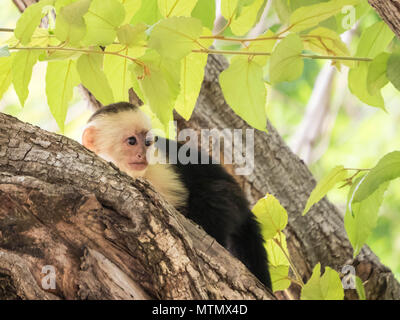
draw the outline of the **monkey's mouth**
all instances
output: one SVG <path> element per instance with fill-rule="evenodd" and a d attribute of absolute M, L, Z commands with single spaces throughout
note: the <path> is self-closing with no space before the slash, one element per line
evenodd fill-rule
<path fill-rule="evenodd" d="M 137 171 L 141 171 L 147 168 L 148 164 L 147 162 L 132 162 L 134 163 L 129 163 L 129 165 L 132 169 Z"/>

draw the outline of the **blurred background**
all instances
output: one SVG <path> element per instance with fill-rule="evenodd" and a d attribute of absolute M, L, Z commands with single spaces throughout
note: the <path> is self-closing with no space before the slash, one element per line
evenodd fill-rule
<path fill-rule="evenodd" d="M 305 60 L 305 68 L 301 78 L 291 83 L 281 83 L 273 88 L 268 87 L 267 111 L 269 119 L 294 152 L 306 162 L 318 181 L 334 167 L 341 164 L 348 168 L 372 168 L 382 156 L 389 152 L 400 149 L 400 94 L 390 83 L 383 90 L 387 113 L 379 109 L 365 105 L 350 93 L 347 87 L 347 68 L 342 67 L 340 72 L 327 61 Z M 400 181 L 393 181 L 385 195 L 377 227 L 367 243 L 380 258 L 383 263 L 392 269 L 398 280 L 400 280 Z M 46 103 L 45 88 L 46 62 L 39 62 L 34 68 L 32 79 L 29 88 L 30 93 L 23 109 L 12 87 L 6 93 L 0 101 L 0 112 L 6 113 L 50 131 L 60 133 L 56 122 L 53 118 Z M 65 129 L 63 134 L 80 142 L 82 130 L 91 113 L 86 102 L 76 87 L 69 109 Z M 352 30 L 343 35 L 343 40 L 349 42 L 352 54 L 355 51 L 361 31 L 380 19 L 372 9 L 367 7 L 363 17 Z M 262 33 L 268 28 L 275 28 L 279 23 L 278 7 L 272 6 L 269 0 L 261 15 L 259 22 L 250 33 L 254 36 Z M 3 0 L 0 5 L 0 26 L 4 28 L 14 28 L 20 13 L 11 1 Z M 344 215 L 348 188 L 331 190 L 328 197 Z M 235 44 L 223 44 L 215 42 L 216 49 L 235 49 Z M 215 28 L 224 24 L 220 17 L 217 0 Z M 8 39 L 10 34 L 0 32 L 0 42 Z"/>

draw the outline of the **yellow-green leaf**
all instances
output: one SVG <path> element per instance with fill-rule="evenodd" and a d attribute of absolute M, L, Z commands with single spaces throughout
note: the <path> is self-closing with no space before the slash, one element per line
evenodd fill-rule
<path fill-rule="evenodd" d="M 308 200 L 305 208 L 302 215 L 304 215 L 309 211 L 312 206 L 323 198 L 330 190 L 334 188 L 336 184 L 346 179 L 348 175 L 347 170 L 345 170 L 343 166 L 337 166 L 328 173 L 328 175 L 323 178 L 316 186 L 312 192 Z"/>
<path fill-rule="evenodd" d="M 394 37 L 394 34 L 385 22 L 381 21 L 376 22 L 376 23 L 364 30 L 360 38 L 359 43 L 357 49 L 356 56 L 359 57 L 375 58 L 378 54 L 385 50 Z"/>
<path fill-rule="evenodd" d="M 57 15 L 55 33 L 56 37 L 61 41 L 66 41 L 71 45 L 78 44 L 81 39 L 85 36 L 86 32 L 86 25 L 83 17 L 88 10 L 91 2 L 90 0 L 80 0 L 61 8 L 59 13 Z"/>
<path fill-rule="evenodd" d="M 260 199 L 253 208 L 252 210 L 255 215 L 260 223 L 263 236 L 265 240 L 272 239 L 275 235 L 281 231 L 286 227 L 288 220 L 288 216 L 286 211 L 281 205 L 277 199 L 271 194 L 267 194 L 265 197 Z"/>
<path fill-rule="evenodd" d="M 233 19 L 236 13 L 238 5 L 239 0 L 221 0 L 221 15 L 227 19 L 228 21 Z"/>
<path fill-rule="evenodd" d="M 180 72 L 181 70 L 180 61 L 173 60 L 162 57 L 154 50 L 148 50 L 144 56 L 139 59 L 146 65 L 147 72 L 142 67 L 134 63 L 131 68 L 132 76 L 136 77 L 137 81 L 145 99 L 144 103 L 148 103 L 151 109 L 166 128 L 167 128 L 170 120 L 172 120 L 172 112 L 175 101 L 179 93 L 180 85 Z"/>
<path fill-rule="evenodd" d="M 195 7 L 198 0 L 158 0 L 158 6 L 161 13 L 163 17 L 182 16 L 190 16 L 193 9 Z"/>
<path fill-rule="evenodd" d="M 232 23 L 230 25 L 232 32 L 236 35 L 241 36 L 247 33 L 254 25 L 259 11 L 264 4 L 264 0 L 254 0 L 250 5 L 242 7 L 241 11 L 239 16 L 233 19 Z"/>
<path fill-rule="evenodd" d="M 152 25 L 159 21 L 162 17 L 162 16 L 159 10 L 157 2 L 159 0 L 144 0 L 146 1 L 142 1 L 140 8 L 133 17 L 130 22 L 130 23 L 134 25 L 139 22 L 141 22 L 145 23 L 149 25 Z"/>
<path fill-rule="evenodd" d="M 294 11 L 290 17 L 289 27 L 291 32 L 298 32 L 317 26 L 321 22 L 335 15 L 340 12 L 344 6 L 349 5 L 357 5 L 361 0 L 330 0 L 332 1 L 318 3 L 313 5 L 298 8 Z"/>
<path fill-rule="evenodd" d="M 12 81 L 12 56 L 7 56 L 9 57 L 1 57 L 0 60 L 0 100 L 5 92 L 6 92 L 10 85 Z"/>
<path fill-rule="evenodd" d="M 148 46 L 158 51 L 161 56 L 172 59 L 179 60 L 187 55 L 196 47 L 195 43 L 202 33 L 202 28 L 201 21 L 195 18 L 187 17 L 171 17 L 163 20 L 156 24 L 150 36 Z"/>
<path fill-rule="evenodd" d="M 103 63 L 103 54 L 92 54 L 87 54 L 83 55 L 77 60 L 77 64 L 76 66 L 82 83 L 102 104 L 106 105 L 115 102 L 113 95 L 112 90 L 106 77 L 102 69 Z"/>
<path fill-rule="evenodd" d="M 350 56 L 349 50 L 340 37 L 335 31 L 323 27 L 319 27 L 309 32 L 305 39 L 304 44 L 305 48 L 315 52 L 323 55 L 342 56 Z M 345 60 L 340 62 L 350 67 L 354 67 L 354 62 Z"/>
<path fill-rule="evenodd" d="M 289 254 L 287 246 L 286 237 L 281 231 L 280 233 L 275 235 L 273 239 L 266 240 L 264 246 L 267 252 L 268 256 L 268 264 L 275 267 L 283 265 L 288 267 L 290 264 L 287 258 Z M 278 246 L 277 242 L 280 244 Z"/>
<path fill-rule="evenodd" d="M 75 63 L 73 60 L 62 60 L 60 61 L 53 61 L 48 63 L 46 75 L 46 90 L 47 100 L 50 110 L 58 125 L 61 131 L 64 132 L 64 125 L 68 108 L 68 104 L 72 98 L 73 94 L 73 88 L 80 83 L 79 75 L 76 70 Z"/>
<path fill-rule="evenodd" d="M 22 50 L 17 52 L 16 52 L 14 57 L 12 61 L 12 82 L 21 104 L 23 106 L 29 93 L 28 87 L 31 79 L 33 67 L 38 60 L 39 55 L 43 52 L 40 50 Z"/>
<path fill-rule="evenodd" d="M 131 63 L 129 59 L 118 56 L 112 55 L 105 55 L 104 62 L 104 71 L 110 84 L 113 94 L 115 101 L 125 101 L 129 102 L 129 96 L 128 91 L 132 86 L 131 76 L 129 72 L 129 67 Z M 133 48 L 127 48 L 123 46 L 119 45 L 111 45 L 106 47 L 106 51 L 114 52 L 118 52 L 123 55 L 133 57 L 135 57 L 135 53 L 141 55 L 144 53 L 144 48 L 142 47 L 143 52 L 139 52 Z"/>
<path fill-rule="evenodd" d="M 289 271 L 289 266 L 282 265 L 276 266 L 274 266 L 270 265 L 268 269 L 269 269 L 271 279 L 272 289 L 273 292 L 281 291 L 285 290 L 290 287 L 291 283 L 291 282 L 288 277 Z"/>
<path fill-rule="evenodd" d="M 124 7 L 125 11 L 125 18 L 123 22 L 123 24 L 127 24 L 130 23 L 134 15 L 138 12 L 141 7 L 142 3 L 142 0 L 120 0 Z M 148 3 L 149 1 L 150 0 L 145 0 L 144 3 Z"/>
<path fill-rule="evenodd" d="M 383 200 L 383 196 L 388 186 L 388 182 L 383 184 L 375 191 L 365 199 L 360 202 L 353 202 L 354 195 L 359 186 L 365 180 L 359 179 L 353 185 L 349 192 L 348 203 L 344 219 L 344 223 L 347 234 L 353 249 L 353 256 L 356 257 L 376 226 L 377 222 L 379 209 Z"/>
<path fill-rule="evenodd" d="M 301 76 L 304 67 L 304 63 L 301 55 L 303 48 L 303 44 L 299 36 L 295 34 L 291 34 L 279 42 L 272 54 L 270 60 L 270 66 L 269 70 L 270 80 L 272 84 L 285 81 L 291 81 L 295 80 Z"/>
<path fill-rule="evenodd" d="M 42 18 L 46 15 L 45 7 L 50 5 L 54 5 L 55 0 L 41 0 L 40 2 L 33 4 L 26 8 L 26 9 L 18 20 L 14 32 L 16 38 L 20 40 L 21 44 L 25 45 L 29 43 L 33 34 L 35 30 L 39 25 Z"/>
<path fill-rule="evenodd" d="M 216 13 L 216 5 L 215 0 L 199 0 L 196 5 L 192 12 L 192 17 L 200 19 L 202 22 L 203 26 L 211 30 L 213 29 Z"/>
<path fill-rule="evenodd" d="M 348 83 L 350 91 L 360 100 L 368 105 L 381 108 L 381 109 L 385 110 L 384 100 L 380 91 L 373 95 L 369 93 L 367 85 L 368 70 L 368 66 L 369 66 L 368 62 L 359 62 L 358 67 L 350 69 L 348 76 Z"/>
<path fill-rule="evenodd" d="M 395 151 L 385 155 L 382 159 L 380 159 L 376 166 L 370 170 L 363 181 L 358 188 L 354 196 L 353 202 L 358 202 L 362 201 L 367 198 L 384 183 L 396 179 L 400 177 L 400 151 Z"/>
<path fill-rule="evenodd" d="M 235 112 L 237 114 L 250 125 L 255 128 L 262 131 L 266 131 L 266 112 L 265 108 L 266 102 L 266 97 L 267 93 L 263 78 L 263 69 L 259 64 L 247 58 L 239 57 L 233 58 L 229 67 L 221 73 L 219 78 L 221 87 L 226 101 Z"/>
<path fill-rule="evenodd" d="M 275 34 L 270 30 L 267 31 L 267 32 L 259 36 L 260 41 L 251 41 L 249 45 L 241 49 L 241 51 L 246 52 L 258 52 L 271 53 L 275 45 L 277 40 Z M 271 56 L 265 55 L 254 55 L 252 58 L 253 61 L 258 63 L 259 65 L 264 66 L 267 62 L 270 57 Z"/>
<path fill-rule="evenodd" d="M 393 85 L 397 90 L 400 90 L 400 52 L 395 52 L 390 55 L 390 56 L 387 63 L 387 72 L 386 74 L 388 79 Z"/>
<path fill-rule="evenodd" d="M 86 35 L 82 41 L 84 45 L 106 45 L 110 44 L 115 40 L 117 28 L 121 25 L 125 18 L 125 10 L 123 5 L 118 0 L 92 0 L 91 4 L 88 11 L 84 17 L 87 28 Z"/>
<path fill-rule="evenodd" d="M 129 47 L 140 46 L 145 49 L 145 42 L 146 36 L 145 32 L 147 28 L 146 24 L 140 23 L 139 23 L 134 26 L 127 24 L 120 27 L 117 32 L 118 39 L 121 44 L 129 46 Z"/>
<path fill-rule="evenodd" d="M 366 296 L 364 286 L 362 281 L 357 275 L 356 278 L 356 290 L 359 297 L 359 300 L 366 300 Z"/>
<path fill-rule="evenodd" d="M 189 120 L 195 106 L 203 80 L 205 67 L 207 62 L 207 55 L 195 53 L 190 53 L 189 55 L 183 58 L 181 66 L 181 72 L 180 85 L 181 89 L 175 104 L 175 109 L 184 119 Z M 212 45 L 213 40 L 211 39 L 198 40 L 203 46 L 207 48 Z M 211 33 L 208 29 L 204 28 L 203 35 L 211 35 Z"/>
<path fill-rule="evenodd" d="M 386 75 L 388 60 L 391 54 L 384 52 L 374 58 L 374 59 L 370 64 L 368 69 L 367 82 L 367 87 L 369 94 L 374 95 L 378 94 L 380 89 L 384 87 L 389 81 Z"/>
<path fill-rule="evenodd" d="M 334 270 L 328 267 L 325 267 L 325 273 L 320 277 L 321 267 L 319 262 L 315 267 L 313 271 L 312 276 L 302 289 L 301 292 L 301 300 L 344 300 L 344 290 L 338 273 Z"/>

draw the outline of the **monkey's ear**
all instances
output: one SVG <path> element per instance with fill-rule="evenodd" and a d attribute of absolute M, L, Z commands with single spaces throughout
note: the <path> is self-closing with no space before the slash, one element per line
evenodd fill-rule
<path fill-rule="evenodd" d="M 82 137 L 82 143 L 85 147 L 94 152 L 96 152 L 95 142 L 96 140 L 96 133 L 97 131 L 95 127 L 91 126 L 88 126 L 84 131 Z"/>

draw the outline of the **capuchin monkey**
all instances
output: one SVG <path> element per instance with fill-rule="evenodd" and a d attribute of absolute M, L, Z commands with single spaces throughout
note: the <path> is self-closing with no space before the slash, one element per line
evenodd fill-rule
<path fill-rule="evenodd" d="M 199 225 L 247 266 L 250 271 L 267 287 L 271 289 L 271 282 L 267 262 L 267 256 L 263 243 L 260 227 L 254 215 L 249 208 L 249 204 L 237 182 L 220 164 L 182 164 L 175 154 L 176 164 L 153 164 L 147 156 L 151 148 L 164 153 L 168 158 L 170 150 L 178 150 L 183 145 L 177 142 L 159 137 L 152 137 L 149 133 L 152 128 L 150 119 L 137 107 L 128 103 L 122 102 L 105 106 L 94 113 L 89 120 L 82 137 L 83 145 L 106 160 L 112 162 L 121 170 L 133 177 L 143 177 L 148 180 L 161 195 L 178 210 Z M 201 152 L 191 149 L 198 154 L 200 163 Z"/>

